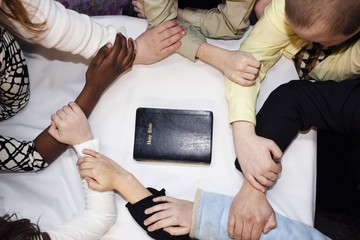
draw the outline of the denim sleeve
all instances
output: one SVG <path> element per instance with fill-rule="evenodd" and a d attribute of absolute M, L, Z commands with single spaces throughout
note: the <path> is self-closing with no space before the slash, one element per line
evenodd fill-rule
<path fill-rule="evenodd" d="M 193 224 L 191 230 L 190 237 L 202 240 L 202 239 L 211 240 L 231 240 L 227 233 L 227 224 L 229 216 L 230 208 L 233 199 L 232 197 L 214 193 L 206 192 L 198 190 L 194 204 L 193 215 Z M 330 239 L 311 226 L 298 221 L 292 220 L 277 213 L 276 214 L 277 227 L 266 234 L 262 234 L 261 240 L 280 239 L 295 240 L 300 238 L 303 240 L 326 240 Z"/>

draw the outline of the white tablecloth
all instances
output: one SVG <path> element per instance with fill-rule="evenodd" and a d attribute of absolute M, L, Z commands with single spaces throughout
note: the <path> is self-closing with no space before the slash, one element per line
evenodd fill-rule
<path fill-rule="evenodd" d="M 167 194 L 179 198 L 192 200 L 197 188 L 232 195 L 236 194 L 242 183 L 242 176 L 234 167 L 235 154 L 233 145 L 231 128 L 228 122 L 228 110 L 224 92 L 224 84 L 223 75 L 217 70 L 200 61 L 192 62 L 175 53 L 161 62 L 146 66 L 142 65 L 134 66 L 131 71 L 120 77 L 103 96 L 90 117 L 90 121 L 95 136 L 101 139 L 102 152 L 136 175 L 144 185 L 167 190 Z M 155 107 L 212 110 L 214 115 L 212 164 L 207 166 L 175 163 L 147 163 L 135 161 L 132 157 L 134 135 L 135 113 L 137 107 Z M 17 213 L 19 217 L 25 217 L 39 223 L 43 230 L 60 224 L 83 210 L 84 205 L 83 194 L 75 162 L 76 156 L 73 150 L 69 149 L 53 164 L 45 170 L 36 174 L 0 174 L 0 199 L 5 210 L 10 213 Z M 27 107 L 17 115 L 9 120 L 0 123 L 1 134 L 29 140 L 33 139 L 45 128 L 49 125 L 51 114 L 77 96 L 84 84 L 87 61 L 82 58 L 39 47 L 26 47 L 28 53 L 26 55 L 31 78 L 31 100 Z M 291 218 L 300 220 L 309 224 L 313 224 L 315 189 L 316 131 L 311 131 L 305 134 L 300 134 L 291 145 L 283 157 L 283 171 L 275 186 L 267 194 L 275 210 Z M 145 232 L 135 223 L 124 206 L 126 202 L 117 195 L 118 217 L 117 221 L 103 239 L 149 239 Z M 296 78 L 296 73 L 290 60 L 281 59 L 271 70 L 262 85 L 259 101 L 260 107 L 270 91 L 280 84 Z M 95 19 L 105 25 L 126 26 L 128 35 L 134 38 L 147 28 L 145 20 L 123 16 L 95 17 Z M 218 41 L 210 40 L 211 43 L 230 49 L 237 49 L 240 41 Z"/>

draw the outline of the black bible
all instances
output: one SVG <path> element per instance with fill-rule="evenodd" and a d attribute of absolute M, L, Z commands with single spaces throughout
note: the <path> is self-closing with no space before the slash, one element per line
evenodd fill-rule
<path fill-rule="evenodd" d="M 189 163 L 202 163 L 211 164 L 212 143 L 213 115 L 212 111 L 198 110 L 170 109 L 154 108 L 138 108 L 136 112 L 136 119 L 133 158 L 139 161 L 149 160 L 162 161 L 175 161 Z"/>

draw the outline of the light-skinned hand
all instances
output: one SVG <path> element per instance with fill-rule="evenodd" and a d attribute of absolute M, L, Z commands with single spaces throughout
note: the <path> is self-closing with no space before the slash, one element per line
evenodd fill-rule
<path fill-rule="evenodd" d="M 142 18 L 146 18 L 146 16 L 144 6 L 144 0 L 133 0 L 132 2 L 133 8 L 134 6 L 134 11 L 137 13 L 137 17 Z"/>
<path fill-rule="evenodd" d="M 70 102 L 69 104 L 56 111 L 57 112 L 51 115 L 51 124 L 48 130 L 49 134 L 53 137 L 59 142 L 71 145 L 75 145 L 93 139 L 92 132 L 87 119 L 85 115 L 79 106 L 75 102 Z"/>
<path fill-rule="evenodd" d="M 228 233 L 230 237 L 236 240 L 249 240 L 247 239 L 255 240 L 259 239 L 262 233 L 267 233 L 272 229 L 276 227 L 275 213 L 268 201 L 266 197 L 265 193 L 259 191 L 253 188 L 245 179 L 242 187 L 234 199 L 231 206 L 230 211 L 228 223 Z"/>
<path fill-rule="evenodd" d="M 81 178 L 85 178 L 87 181 L 90 188 L 99 191 L 104 191 L 116 189 L 117 185 L 117 179 L 122 177 L 122 175 L 129 173 L 118 164 L 109 158 L 93 150 L 86 149 L 82 152 L 87 156 L 78 159 L 77 163 L 80 173 Z"/>
<path fill-rule="evenodd" d="M 277 179 L 282 169 L 281 163 L 279 160 L 282 155 L 281 149 L 271 140 L 256 135 L 255 131 L 255 127 L 253 123 L 242 121 L 232 123 L 234 141 L 237 157 L 244 176 L 251 184 L 254 187 L 260 191 L 265 192 L 268 187 L 272 186 Z"/>
<path fill-rule="evenodd" d="M 147 30 L 139 36 L 136 40 L 137 50 L 137 55 L 134 64 L 151 64 L 159 61 L 174 53 L 181 45 L 180 39 L 185 35 L 184 27 L 180 25 L 177 20 L 170 20 L 162 23 L 153 28 Z"/>
<path fill-rule="evenodd" d="M 245 86 L 250 86 L 255 85 L 255 81 L 257 77 L 261 63 L 254 58 L 250 53 L 242 51 L 225 51 L 226 55 L 224 57 L 224 61 L 222 62 L 221 69 L 225 76 L 236 83 Z"/>
<path fill-rule="evenodd" d="M 192 221 L 192 214 L 193 202 L 188 201 L 166 196 L 161 196 L 153 199 L 153 201 L 157 203 L 161 203 L 145 210 L 145 214 L 154 214 L 144 221 L 144 225 L 148 226 L 148 230 L 151 232 L 160 229 L 162 229 L 170 234 L 174 236 L 183 235 L 189 234 L 190 232 Z"/>

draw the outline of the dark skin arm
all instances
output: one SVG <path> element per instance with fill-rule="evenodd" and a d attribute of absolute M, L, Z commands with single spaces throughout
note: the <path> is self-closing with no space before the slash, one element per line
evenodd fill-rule
<path fill-rule="evenodd" d="M 126 38 L 120 34 L 118 34 L 113 46 L 106 45 L 101 48 L 91 62 L 86 73 L 86 82 L 84 87 L 78 96 L 75 101 L 80 107 L 87 117 L 89 117 L 100 98 L 105 91 L 118 77 L 121 74 L 131 67 L 135 58 L 135 52 L 134 43 L 132 39 L 128 41 L 128 47 Z M 67 149 L 68 145 L 56 141 L 48 132 L 49 126 L 34 139 L 36 149 L 47 163 L 50 164 L 53 162 Z"/>

